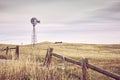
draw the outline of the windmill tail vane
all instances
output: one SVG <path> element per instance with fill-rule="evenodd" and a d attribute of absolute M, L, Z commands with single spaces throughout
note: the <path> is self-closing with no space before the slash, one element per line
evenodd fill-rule
<path fill-rule="evenodd" d="M 40 21 L 37 21 L 37 23 L 40 23 Z"/>

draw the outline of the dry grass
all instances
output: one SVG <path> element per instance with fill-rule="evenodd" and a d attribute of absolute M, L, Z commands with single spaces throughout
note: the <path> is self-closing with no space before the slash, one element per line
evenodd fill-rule
<path fill-rule="evenodd" d="M 109 71 L 120 75 L 120 45 L 118 44 L 111 45 L 113 44 L 108 45 L 98 44 L 100 45 L 92 44 L 71 44 L 67 43 L 57 44 L 46 42 L 45 43 L 41 43 L 37 44 L 34 48 L 29 45 L 24 46 L 20 46 L 20 57 L 18 61 L 12 60 L 7 60 L 9 61 L 3 60 L 1 60 L 0 63 L 1 67 L 0 68 L 0 80 L 75 80 L 80 78 L 81 76 L 81 67 L 76 66 L 72 64 L 67 63 L 61 60 L 54 58 L 53 57 L 52 66 L 49 68 L 44 67 L 40 64 L 43 64 L 44 58 L 45 57 L 47 48 L 50 47 L 54 48 L 54 52 L 64 56 L 78 60 L 81 60 L 82 57 L 84 57 L 88 58 L 89 62 L 90 63 L 96 66 L 104 69 Z M 89 80 L 94 80 L 98 79 L 105 80 L 115 80 L 110 78 L 109 78 L 99 73 L 89 70 Z M 2 48 L 6 47 L 6 45 L 0 45 L 1 49 Z M 11 46 L 10 44 L 9 46 Z"/>
<path fill-rule="evenodd" d="M 15 60 L 11 61 L 12 60 L 8 61 L 10 60 L 5 61 L 7 60 L 2 60 L 0 61 L 0 65 L 3 65 L 1 66 L 0 67 L 0 80 L 72 80 L 75 78 L 70 78 L 68 74 L 66 74 L 64 70 L 58 69 L 57 67 L 53 66 L 52 66 L 48 68 L 44 66 L 42 66 L 42 64 L 37 62 L 27 61 L 13 61 Z"/>

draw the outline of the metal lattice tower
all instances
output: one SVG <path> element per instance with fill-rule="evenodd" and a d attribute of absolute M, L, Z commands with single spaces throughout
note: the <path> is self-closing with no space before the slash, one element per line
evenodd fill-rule
<path fill-rule="evenodd" d="M 33 46 L 35 46 L 35 44 L 37 41 L 37 39 L 35 27 L 37 23 L 40 23 L 40 21 L 39 21 L 35 18 L 31 18 L 31 22 L 33 26 L 32 38 L 31 42 L 32 41 Z"/>

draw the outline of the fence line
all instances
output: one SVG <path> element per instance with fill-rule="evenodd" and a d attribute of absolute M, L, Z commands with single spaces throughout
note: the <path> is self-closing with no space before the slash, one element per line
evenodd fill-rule
<path fill-rule="evenodd" d="M 83 57 L 82 62 L 79 62 L 75 60 L 65 57 L 64 56 L 64 60 L 71 63 L 75 64 L 82 67 L 82 80 L 88 80 L 88 74 L 87 70 L 88 68 L 103 74 L 112 78 L 116 80 L 120 80 L 120 76 L 112 73 L 99 68 L 92 65 L 88 63 L 88 59 L 84 58 Z M 47 52 L 43 66 L 44 65 L 46 65 L 48 68 L 50 64 L 52 59 L 52 56 L 62 59 L 63 59 L 63 56 L 61 55 L 59 55 L 55 53 L 53 53 L 53 48 L 49 48 L 48 47 Z"/>
<path fill-rule="evenodd" d="M 5 49 L 1 49 L 1 51 L 6 51 L 6 55 L 8 55 L 8 51 L 11 50 L 13 50 L 14 48 L 15 52 L 16 59 L 19 59 L 19 46 L 18 46 L 11 48 L 7 46 Z"/>

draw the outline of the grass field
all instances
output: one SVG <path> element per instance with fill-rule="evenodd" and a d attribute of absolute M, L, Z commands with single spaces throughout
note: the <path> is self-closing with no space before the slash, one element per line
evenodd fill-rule
<path fill-rule="evenodd" d="M 49 42 L 42 42 L 44 43 L 39 43 L 34 47 L 33 47 L 30 45 L 21 45 L 20 48 L 20 56 L 19 60 L 5 60 L 1 59 L 0 62 L 0 80 L 78 80 L 81 76 L 81 67 L 71 64 L 55 58 L 53 58 L 52 62 L 52 66 L 49 68 L 42 66 L 46 53 L 48 47 L 52 47 L 54 49 L 53 52 L 70 58 L 80 61 L 83 57 L 88 58 L 90 64 L 94 64 L 93 65 L 106 70 L 114 73 L 120 75 L 120 44 L 78 44 L 68 43 L 56 44 Z M 95 79 L 104 80 L 115 80 L 94 71 L 90 70 L 89 71 L 89 80 L 97 80 Z M 0 49 L 4 48 L 7 46 L 13 47 L 16 45 L 7 45 L 1 44 L 0 47 Z M 9 51 L 9 55 L 13 54 L 11 55 L 14 57 L 13 55 L 15 51 L 13 50 L 14 51 Z M 1 52 L 0 54 L 2 55 L 6 53 L 5 52 Z"/>

